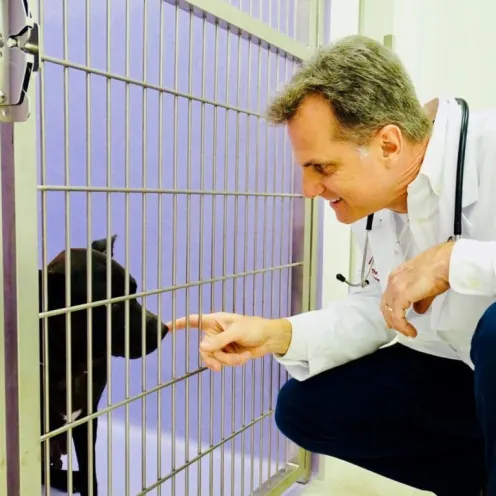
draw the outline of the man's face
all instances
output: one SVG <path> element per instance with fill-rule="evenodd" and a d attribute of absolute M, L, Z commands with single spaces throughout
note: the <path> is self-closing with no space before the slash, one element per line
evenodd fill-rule
<path fill-rule="evenodd" d="M 338 124 L 328 103 L 322 96 L 311 96 L 304 99 L 297 113 L 288 123 L 289 134 L 296 160 L 303 168 L 302 178 L 304 196 L 312 198 L 320 195 L 329 202 L 340 222 L 349 224 L 386 207 L 395 201 L 398 193 L 396 185 L 398 179 L 391 167 L 401 147 L 394 144 L 397 135 L 393 129 L 392 146 L 388 145 L 387 137 L 382 131 L 365 147 L 360 147 L 356 144 L 335 139 Z"/>

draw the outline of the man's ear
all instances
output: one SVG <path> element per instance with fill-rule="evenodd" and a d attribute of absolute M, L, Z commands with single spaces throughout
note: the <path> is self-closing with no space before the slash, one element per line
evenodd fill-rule
<path fill-rule="evenodd" d="M 104 254 L 107 253 L 107 238 L 103 238 L 103 239 L 94 240 L 92 243 L 92 249 Z M 111 257 L 115 256 L 114 255 L 114 245 L 117 235 L 116 236 L 115 234 L 111 236 Z"/>
<path fill-rule="evenodd" d="M 403 142 L 403 138 L 402 133 L 398 126 L 394 125 L 385 125 L 379 132 L 378 138 L 379 138 L 382 150 L 383 158 L 392 158 L 400 153 L 402 146 Z"/>

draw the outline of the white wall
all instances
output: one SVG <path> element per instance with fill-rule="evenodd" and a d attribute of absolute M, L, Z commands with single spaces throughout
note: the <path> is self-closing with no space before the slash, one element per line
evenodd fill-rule
<path fill-rule="evenodd" d="M 402 58 L 416 85 L 421 99 L 427 100 L 439 94 L 446 94 L 465 97 L 472 108 L 496 104 L 496 2 L 492 0 L 417 0 L 413 3 L 409 0 L 395 0 L 394 19 L 394 29 L 396 40 L 395 50 Z"/>
<path fill-rule="evenodd" d="M 394 48 L 401 58 L 412 78 L 422 102 L 439 95 L 463 96 L 472 108 L 496 104 L 496 1 L 487 0 L 362 0 L 361 24 L 360 28 L 362 33 L 381 41 L 386 34 L 394 34 Z"/>
<path fill-rule="evenodd" d="M 341 224 L 336 220 L 334 212 L 329 206 L 325 204 L 323 224 L 324 234 L 323 238 L 322 305 L 327 305 L 330 301 L 345 296 L 348 292 L 348 286 L 336 280 L 335 275 L 340 272 L 348 277 L 350 265 L 350 230 L 348 226 Z M 359 27 L 359 20 L 360 0 L 327 0 L 331 1 L 330 8 L 330 26 L 328 30 L 331 38 L 325 42 L 331 42 L 345 36 L 358 33 Z"/>

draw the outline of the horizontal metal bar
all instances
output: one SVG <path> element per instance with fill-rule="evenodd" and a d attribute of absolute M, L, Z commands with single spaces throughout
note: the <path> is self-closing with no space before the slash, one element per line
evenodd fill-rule
<path fill-rule="evenodd" d="M 307 58 L 311 55 L 311 51 L 309 47 L 302 43 L 284 34 L 261 21 L 222 0 L 165 0 L 168 4 L 176 5 L 181 9 L 192 13 L 198 17 L 206 18 L 207 22 L 216 23 L 223 29 L 227 29 L 246 38 L 254 39 L 261 43 L 264 48 L 273 48 L 277 51 L 282 52 L 299 60 L 303 60 Z"/>
<path fill-rule="evenodd" d="M 94 419 L 109 413 L 121 407 L 160 391 L 177 383 L 208 370 L 206 367 L 202 367 L 179 377 L 170 380 L 126 399 L 95 412 L 65 425 L 59 428 L 49 432 L 41 436 L 41 442 L 45 441 L 49 439 Z"/>
<path fill-rule="evenodd" d="M 260 416 L 254 419 L 239 430 L 222 439 L 219 443 L 213 445 L 181 466 L 172 471 L 166 476 L 158 480 L 143 491 L 137 494 L 139 496 L 144 495 L 148 493 L 190 466 L 198 461 L 202 458 L 240 434 L 256 424 L 260 422 L 274 413 L 274 410 L 269 410 Z"/>
<path fill-rule="evenodd" d="M 78 192 L 113 193 L 162 194 L 187 195 L 222 196 L 266 197 L 302 198 L 301 194 L 286 193 L 248 192 L 205 190 L 166 189 L 156 188 L 122 187 L 86 186 L 46 185 L 38 185 L 38 191 L 63 191 Z"/>
<path fill-rule="evenodd" d="M 264 119 L 266 116 L 262 114 L 230 105 L 224 103 L 198 96 L 193 95 L 170 88 L 150 83 L 140 80 L 101 70 L 66 60 L 46 55 L 42 55 L 42 61 L 68 68 L 81 71 L 87 74 L 92 74 L 119 81 L 144 88 L 155 90 L 159 92 L 166 93 L 187 99 L 203 103 L 248 115 Z"/>
<path fill-rule="evenodd" d="M 45 318 L 88 309 L 109 304 L 123 302 L 127 300 L 135 299 L 143 297 L 156 295 L 177 290 L 195 287 L 249 276 L 302 266 L 302 262 L 295 262 L 295 263 L 280 265 L 267 268 L 228 275 L 220 277 L 186 283 L 165 288 L 161 288 L 149 291 L 140 292 L 130 295 L 100 300 L 95 302 L 71 306 L 63 308 L 39 313 L 39 318 Z"/>

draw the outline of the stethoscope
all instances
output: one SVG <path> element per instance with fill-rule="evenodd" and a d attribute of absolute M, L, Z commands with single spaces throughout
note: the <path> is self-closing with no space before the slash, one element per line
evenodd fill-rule
<path fill-rule="evenodd" d="M 463 179 L 465 160 L 465 154 L 469 114 L 469 108 L 467 102 L 461 98 L 456 98 L 456 100 L 461 107 L 462 113 L 458 150 L 456 176 L 454 215 L 453 235 L 448 238 L 448 241 L 459 240 L 462 233 L 462 209 L 463 187 Z M 367 218 L 366 225 L 366 235 L 361 270 L 360 282 L 354 283 L 348 282 L 342 273 L 335 276 L 338 280 L 347 284 L 351 287 L 366 287 L 369 283 L 368 278 L 373 264 L 371 263 L 367 274 L 366 269 L 368 254 L 369 235 L 373 224 L 374 214 L 370 214 Z"/>

